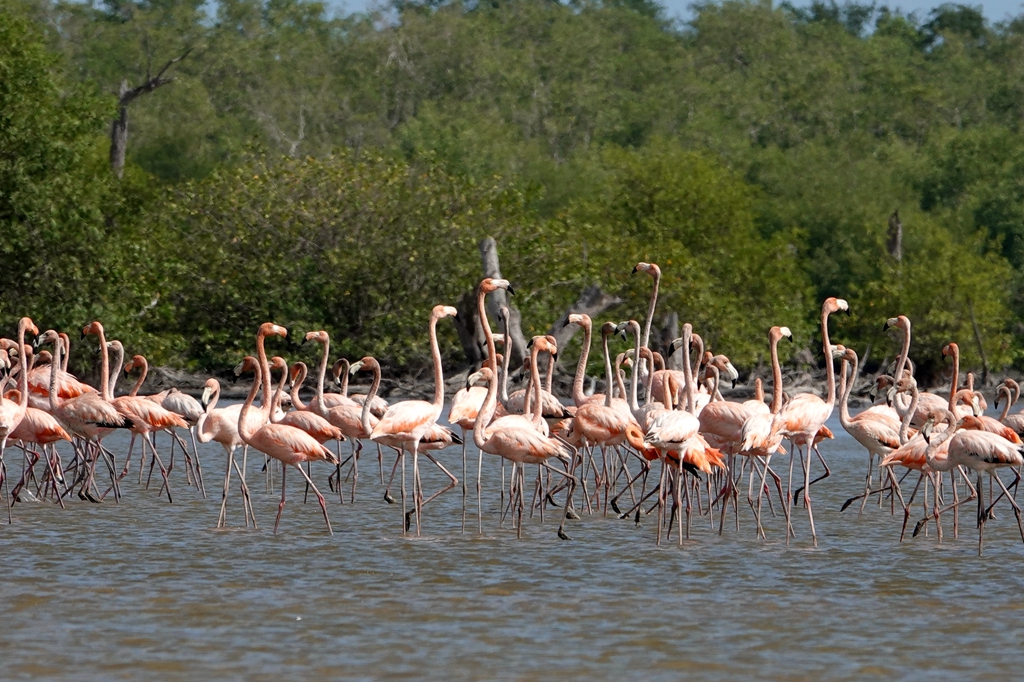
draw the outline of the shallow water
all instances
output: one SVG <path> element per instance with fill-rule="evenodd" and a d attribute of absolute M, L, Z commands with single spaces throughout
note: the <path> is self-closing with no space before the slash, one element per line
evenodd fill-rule
<path fill-rule="evenodd" d="M 253 456 L 248 473 L 260 530 L 244 530 L 240 496 L 232 490 L 228 531 L 215 530 L 224 457 L 219 446 L 201 446 L 209 500 L 187 486 L 181 461 L 172 474 L 173 503 L 137 485 L 134 473 L 125 479 L 121 503 L 16 504 L 14 526 L 0 525 L 0 609 L 0 679 L 297 679 L 446 678 L 451 680 L 637 677 L 653 680 L 765 678 L 783 679 L 1011 677 L 1018 667 L 1014 655 L 1024 623 L 1023 579 L 1016 568 L 1024 553 L 1013 516 L 1004 505 L 986 529 L 986 555 L 979 560 L 971 507 L 966 511 L 960 540 L 953 540 L 950 517 L 942 546 L 924 536 L 898 544 L 900 520 L 872 503 L 860 518 L 855 507 L 839 514 L 840 503 L 863 487 L 864 454 L 833 418 L 835 440 L 822 447 L 834 473 L 812 489 L 820 546 L 811 547 L 805 512 L 794 513 L 797 540 L 786 547 L 782 517 L 767 519 L 768 540 L 756 540 L 750 511 L 742 508 L 738 533 L 731 519 L 720 537 L 705 517 L 695 519 L 691 541 L 656 546 L 654 515 L 639 529 L 630 521 L 588 515 L 568 525 L 571 543 L 556 538 L 557 515 L 527 519 L 521 541 L 509 527 L 497 528 L 500 476 L 494 459 L 484 459 L 485 534 L 461 533 L 461 495 L 457 488 L 426 508 L 422 538 L 400 535 L 400 507 L 384 503 L 375 457 L 363 457 L 356 503 L 341 505 L 326 489 L 327 466 L 314 467 L 314 479 L 324 489 L 336 535 L 327 535 L 315 499 L 304 505 L 298 475 L 288 475 L 289 499 L 278 536 L 271 535 L 279 494 L 268 495 Z M 423 483 L 428 494 L 443 482 L 427 463 Z M 441 454 L 448 468 L 462 469 L 456 448 Z M 105 442 L 120 454 L 127 445 L 112 437 Z M 9 450 L 10 469 L 20 471 L 18 456 Z"/>

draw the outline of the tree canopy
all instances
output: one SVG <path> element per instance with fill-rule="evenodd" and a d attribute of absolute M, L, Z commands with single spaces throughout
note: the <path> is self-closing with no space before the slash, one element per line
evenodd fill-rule
<path fill-rule="evenodd" d="M 924 15 L 908 15 L 871 4 L 812 1 L 809 5 L 731 0 L 698 4 L 689 23 L 675 22 L 650 0 L 397 2 L 378 12 L 335 15 L 322 3 L 299 0 L 107 0 L 100 3 L 0 0 L 0 223 L 4 228 L 2 324 L 32 312 L 69 327 L 99 316 L 159 362 L 215 368 L 233 363 L 257 323 L 267 316 L 333 331 L 345 353 L 375 352 L 396 366 L 415 367 L 425 360 L 425 312 L 436 302 L 454 303 L 480 274 L 476 242 L 486 235 L 498 239 L 503 271 L 528 294 L 519 300 L 529 332 L 545 332 L 586 285 L 597 284 L 626 301 L 609 315 L 641 318 L 650 282 L 627 275 L 637 260 L 657 261 L 665 273 L 661 311 L 675 311 L 737 362 L 749 365 L 765 355 L 764 330 L 773 323 L 791 326 L 804 347 L 813 347 L 819 301 L 830 294 L 848 298 L 854 315 L 833 336 L 878 358 L 894 355 L 897 343 L 880 332 L 885 317 L 910 315 L 925 369 L 938 369 L 942 344 L 959 340 L 966 363 L 1005 367 L 1022 359 L 1024 236 L 1024 137 L 1024 17 L 993 24 L 974 6 L 943 3 Z M 132 103 L 125 178 L 118 182 L 104 166 L 119 86 L 145 82 L 167 62 L 184 55 L 167 74 L 174 81 Z M 888 222 L 898 210 L 903 250 L 892 253 Z"/>

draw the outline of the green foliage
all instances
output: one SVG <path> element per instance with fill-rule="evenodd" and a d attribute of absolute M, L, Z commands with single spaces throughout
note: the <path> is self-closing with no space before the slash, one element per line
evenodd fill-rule
<path fill-rule="evenodd" d="M 387 13 L 331 15 L 323 3 L 293 0 L 33 2 L 1 16 L 0 205 L 6 264 L 0 312 L 6 325 L 23 310 L 45 309 L 67 327 L 99 315 L 161 361 L 222 367 L 248 346 L 254 325 L 270 317 L 301 329 L 326 326 L 346 353 L 374 352 L 405 368 L 424 360 L 426 311 L 435 303 L 454 303 L 479 277 L 478 239 L 498 237 L 503 271 L 518 284 L 527 333 L 545 332 L 585 285 L 596 283 L 628 301 L 613 317 L 642 317 L 650 282 L 627 274 L 638 259 L 659 262 L 665 271 L 661 310 L 674 310 L 738 363 L 753 363 L 763 352 L 765 326 L 784 323 L 813 348 L 820 299 L 833 294 L 851 301 L 853 320 L 837 324 L 836 339 L 859 349 L 890 347 L 879 331 L 885 317 L 911 315 L 926 370 L 944 341 L 959 340 L 967 362 L 978 361 L 972 312 L 989 362 L 994 368 L 1018 359 L 1024 332 L 1011 321 L 1024 313 L 1024 145 L 1024 18 L 991 25 L 976 7 L 945 3 L 923 18 L 857 2 L 772 3 L 737 0 L 699 4 L 689 24 L 672 23 L 650 0 L 396 1 Z M 117 184 L 104 171 L 105 135 L 120 82 L 133 86 L 191 48 L 172 71 L 175 81 L 132 103 L 126 176 Z M 887 219 L 897 208 L 904 221 L 904 258 L 898 265 L 886 251 Z M 446 353 L 455 348 L 451 328 L 443 330 Z"/>

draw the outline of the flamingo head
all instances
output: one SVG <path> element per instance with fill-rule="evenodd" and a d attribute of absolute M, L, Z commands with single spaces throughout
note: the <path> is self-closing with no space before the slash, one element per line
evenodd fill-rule
<path fill-rule="evenodd" d="M 270 359 L 269 366 L 271 370 L 286 370 L 288 367 L 287 363 L 282 357 L 278 356 L 274 356 Z"/>
<path fill-rule="evenodd" d="M 617 328 L 617 324 L 613 322 L 607 322 L 602 325 L 601 330 L 602 336 L 608 336 L 612 335 L 616 332 Z"/>
<path fill-rule="evenodd" d="M 769 329 L 769 343 L 776 343 L 783 338 L 788 338 L 792 343 L 793 339 L 791 330 L 787 327 L 774 326 Z"/>
<path fill-rule="evenodd" d="M 22 317 L 19 321 L 19 331 L 23 331 L 26 333 L 32 333 L 33 335 L 38 336 L 39 332 L 37 327 L 34 323 L 31 318 L 27 317 Z"/>
<path fill-rule="evenodd" d="M 352 364 L 348 372 L 353 375 L 364 368 L 375 369 L 379 371 L 379 363 L 373 356 L 366 356 Z"/>
<path fill-rule="evenodd" d="M 311 341 L 316 341 L 322 344 L 326 344 L 329 340 L 329 336 L 327 332 L 322 330 L 317 331 L 310 331 L 305 334 L 302 344 Z"/>
<path fill-rule="evenodd" d="M 211 378 L 206 380 L 201 398 L 201 403 L 204 409 L 208 406 L 214 393 L 219 393 L 220 389 L 220 385 L 217 379 Z"/>
<path fill-rule="evenodd" d="M 127 375 L 137 367 L 147 367 L 148 363 L 144 357 L 140 355 L 135 355 L 124 365 L 124 371 Z"/>
<path fill-rule="evenodd" d="M 50 329 L 41 334 L 36 337 L 35 345 L 37 348 L 42 345 L 51 344 L 55 344 L 60 341 L 60 337 L 55 330 Z"/>
<path fill-rule="evenodd" d="M 439 320 L 448 317 L 458 318 L 458 312 L 456 308 L 451 306 L 437 305 L 432 310 L 432 317 Z"/>
<path fill-rule="evenodd" d="M 483 367 L 478 371 L 468 376 L 466 382 L 466 388 L 483 383 L 484 384 L 488 384 L 493 381 L 494 375 L 493 371 L 488 367 Z"/>
<path fill-rule="evenodd" d="M 83 328 L 81 332 L 81 338 L 85 338 L 86 336 L 91 334 L 98 335 L 102 335 L 104 331 L 103 325 L 97 319 Z"/>
<path fill-rule="evenodd" d="M 234 369 L 234 373 L 236 377 L 244 373 L 253 372 L 257 372 L 259 368 L 258 361 L 252 356 L 246 356 Z"/>
<path fill-rule="evenodd" d="M 845 312 L 849 315 L 849 303 L 844 299 L 829 297 L 823 304 L 822 311 L 826 314 L 830 314 L 838 312 Z"/>
<path fill-rule="evenodd" d="M 640 262 L 633 268 L 632 273 L 643 272 L 653 277 L 658 278 L 661 274 L 660 268 L 657 264 L 642 262 Z"/>
<path fill-rule="evenodd" d="M 590 329 L 592 326 L 592 321 L 589 315 L 585 314 L 569 314 L 566 324 L 575 324 L 586 329 Z"/>
<path fill-rule="evenodd" d="M 337 361 L 333 364 L 331 371 L 332 378 L 335 383 L 340 383 L 340 378 L 343 373 L 349 371 L 350 367 L 349 360 L 342 358 Z"/>
<path fill-rule="evenodd" d="M 303 361 L 294 362 L 289 370 L 289 380 L 293 385 L 299 376 L 307 373 L 308 369 Z"/>
<path fill-rule="evenodd" d="M 943 347 L 942 352 L 942 357 L 953 357 L 954 359 L 958 358 L 959 354 L 959 350 L 958 345 L 954 342 L 950 342 Z"/>
<path fill-rule="evenodd" d="M 288 332 L 286 328 L 282 326 L 268 322 L 262 324 L 259 328 L 257 334 L 257 338 L 264 338 L 268 336 L 276 336 L 287 337 Z"/>
<path fill-rule="evenodd" d="M 486 294 L 494 291 L 498 289 L 504 289 L 511 295 L 515 295 L 514 289 L 509 281 L 505 279 L 495 278 L 484 278 L 479 285 L 479 291 Z"/>

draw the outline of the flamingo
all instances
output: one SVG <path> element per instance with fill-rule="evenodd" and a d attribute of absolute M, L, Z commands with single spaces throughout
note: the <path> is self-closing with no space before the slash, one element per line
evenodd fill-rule
<path fill-rule="evenodd" d="M 890 452 L 900 446 L 900 421 L 886 412 L 866 410 L 855 416 L 850 416 L 848 403 L 858 372 L 858 357 L 855 351 L 836 345 L 833 354 L 841 359 L 840 386 L 840 422 L 844 429 L 867 450 L 869 459 L 860 514 L 864 510 L 869 495 L 874 463 L 876 457 L 881 461 Z M 847 368 L 850 368 L 850 380 L 847 381 Z"/>
<path fill-rule="evenodd" d="M 367 398 L 367 394 L 362 394 L 356 393 L 349 395 L 349 388 L 350 364 L 347 359 L 341 358 L 332 366 L 332 377 L 336 385 L 340 385 L 341 395 L 347 397 L 357 404 L 361 406 Z M 379 419 L 386 411 L 388 406 L 388 402 L 378 395 L 373 398 L 370 409 L 373 416 Z M 329 407 L 338 406 L 327 403 Z"/>
<path fill-rule="evenodd" d="M 403 450 L 399 458 L 404 461 L 404 450 L 412 451 L 413 460 L 413 491 L 416 534 L 420 535 L 421 515 L 423 500 L 418 465 L 420 443 L 430 430 L 434 428 L 443 408 L 444 398 L 444 381 L 436 330 L 438 321 L 443 318 L 457 316 L 457 311 L 454 307 L 439 305 L 434 307 L 430 315 L 428 328 L 434 368 L 435 392 L 433 401 L 413 400 L 403 401 L 390 406 L 373 430 L 370 440 Z M 457 484 L 457 480 L 427 452 L 426 456 L 438 466 Z M 403 514 L 405 496 L 403 484 Z"/>
<path fill-rule="evenodd" d="M 104 397 L 108 380 L 108 360 L 105 353 L 102 357 L 104 363 L 101 381 L 102 391 L 85 392 L 76 397 L 67 399 L 60 397 L 58 386 L 59 361 L 63 350 L 63 340 L 52 328 L 43 333 L 38 339 L 39 344 L 54 344 L 54 361 L 50 363 L 51 374 L 48 392 L 49 410 L 73 436 L 77 436 L 93 447 L 96 452 L 89 465 L 90 457 L 83 456 L 87 469 L 82 487 L 79 491 L 79 497 L 94 502 L 100 501 L 88 491 L 93 482 L 93 473 L 97 459 L 102 456 L 110 471 L 115 490 L 115 501 L 119 497 L 111 454 L 99 443 L 104 429 L 115 428 L 131 428 L 133 421 L 119 413 Z"/>
<path fill-rule="evenodd" d="M 893 375 L 892 384 L 902 377 L 904 370 L 909 363 L 908 358 L 911 341 L 911 323 L 908 317 L 900 315 L 893 318 L 888 318 L 883 327 L 883 331 L 893 328 L 898 329 L 903 332 L 903 342 Z M 932 412 L 946 408 L 947 400 L 933 393 L 920 391 L 917 412 L 912 418 L 911 427 L 919 428 Z M 901 419 L 908 406 L 903 394 L 896 392 L 893 405 Z"/>
<path fill-rule="evenodd" d="M 959 465 L 971 469 L 977 474 L 976 488 L 978 495 L 979 557 L 982 553 L 984 525 L 994 504 L 990 492 L 989 506 L 985 507 L 982 502 L 982 474 L 987 472 L 1003 491 L 999 498 L 1005 496 L 1013 509 L 1023 542 L 1024 538 L 1024 526 L 1021 519 L 1021 511 L 1007 487 L 997 475 L 996 470 L 1003 467 L 1020 468 L 1024 463 L 1024 445 L 1011 442 L 995 434 L 982 430 L 957 430 L 953 424 L 954 418 L 951 412 L 946 414 L 950 427 L 943 433 L 932 439 L 934 419 L 930 419 L 922 428 L 922 435 L 928 444 L 925 455 L 929 467 L 936 471 L 950 471 Z M 936 455 L 939 446 L 947 441 L 947 456 L 943 458 Z M 972 416 L 963 418 L 963 422 L 977 419 Z M 1015 472 L 1014 486 L 1021 476 Z"/>
<path fill-rule="evenodd" d="M 330 450 L 319 443 L 312 436 L 297 428 L 283 424 L 268 423 L 256 429 L 247 418 L 262 381 L 264 358 L 260 362 L 248 355 L 243 361 L 242 371 L 254 371 L 253 385 L 240 411 L 237 426 L 239 435 L 246 444 L 282 463 L 282 493 L 274 528 L 276 534 L 286 500 L 286 474 L 289 465 L 295 466 L 314 492 L 320 505 L 329 533 L 333 534 L 326 507 L 326 501 L 302 466 L 306 462 L 323 460 L 336 465 L 338 459 Z M 260 326 L 259 340 L 268 335 L 286 336 L 288 330 L 271 322 Z M 262 352 L 262 343 L 258 346 Z"/>
<path fill-rule="evenodd" d="M 1007 426 L 1020 436 L 1024 433 L 1024 412 L 1020 412 L 1013 414 L 1009 414 L 1009 410 L 1017 400 L 1020 394 L 1020 388 L 1018 383 L 1012 379 L 1008 378 L 1003 381 L 998 390 L 995 406 L 998 410 L 1000 396 L 1005 396 L 1005 402 L 999 421 Z"/>
<path fill-rule="evenodd" d="M 821 314 L 821 330 L 824 356 L 826 361 L 827 393 L 825 400 L 816 395 L 806 393 L 798 395 L 780 412 L 779 417 L 782 422 L 782 434 L 788 437 L 799 455 L 800 447 L 804 448 L 806 454 L 803 460 L 804 477 L 803 496 L 814 544 L 818 545 L 809 493 L 810 478 L 811 450 L 815 449 L 826 470 L 825 476 L 829 475 L 828 469 L 814 443 L 814 439 L 833 411 L 836 398 L 836 389 L 832 350 L 828 330 L 828 316 L 836 311 L 850 312 L 846 300 L 829 297 L 823 304 Z M 789 490 L 792 491 L 793 460 L 791 456 Z M 794 496 L 790 493 L 787 497 L 787 507 L 791 508 Z M 790 536 L 787 532 L 787 543 Z"/>
<path fill-rule="evenodd" d="M 247 527 L 251 514 L 254 528 L 258 528 L 252 509 L 250 495 L 245 479 L 244 468 L 240 469 L 234 457 L 235 450 L 241 445 L 245 451 L 248 446 L 242 439 L 238 432 L 238 422 L 241 404 L 233 405 L 223 408 L 217 408 L 221 388 L 218 379 L 211 378 L 206 380 L 201 400 L 204 410 L 196 426 L 197 437 L 200 443 L 218 442 L 226 453 L 226 472 L 220 512 L 217 524 L 218 529 L 226 525 L 226 503 L 232 467 L 239 476 Z M 248 416 L 254 420 L 253 428 L 258 428 L 268 421 L 259 411 L 250 411 Z"/>
<path fill-rule="evenodd" d="M 10 508 L 12 503 L 6 472 L 6 465 L 4 461 L 4 454 L 7 442 L 24 418 L 28 407 L 28 373 L 27 356 L 24 351 L 25 343 L 25 334 L 30 331 L 38 337 L 38 329 L 29 317 L 24 317 L 19 320 L 17 347 L 19 351 L 19 394 L 17 403 L 4 397 L 0 397 L 0 477 L 8 488 L 8 509 L 9 525 L 12 521 Z"/>
<path fill-rule="evenodd" d="M 477 378 L 481 378 L 488 382 L 487 394 L 473 431 L 474 442 L 480 451 L 497 455 L 521 467 L 518 474 L 520 496 L 518 533 L 521 538 L 522 526 L 522 495 L 523 487 L 522 464 L 537 464 L 567 479 L 571 483 L 566 505 L 571 508 L 573 489 L 576 479 L 570 473 L 551 466 L 550 461 L 559 459 L 569 465 L 573 458 L 568 448 L 563 442 L 540 434 L 536 429 L 513 425 L 503 427 L 488 424 L 496 406 L 497 386 L 496 374 L 491 366 L 486 366 L 470 378 L 471 382 Z M 563 539 L 570 539 L 563 530 L 567 514 L 563 514 L 557 535 Z M 546 341 L 544 337 L 536 337 L 535 342 L 543 345 Z"/>

